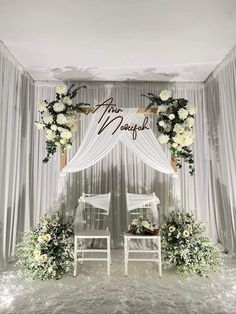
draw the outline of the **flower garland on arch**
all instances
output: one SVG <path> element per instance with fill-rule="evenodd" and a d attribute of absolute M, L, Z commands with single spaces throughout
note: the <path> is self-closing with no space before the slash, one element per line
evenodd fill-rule
<path fill-rule="evenodd" d="M 161 135 L 157 138 L 161 144 L 169 144 L 169 148 L 172 155 L 172 157 L 176 158 L 176 164 L 177 168 L 182 168 L 181 159 L 189 164 L 189 171 L 190 175 L 193 175 L 195 171 L 194 165 L 193 148 L 192 148 L 194 137 L 193 128 L 196 111 L 196 108 L 185 99 L 183 98 L 176 99 L 171 96 L 171 91 L 167 90 L 163 90 L 159 96 L 152 93 L 148 93 L 142 96 L 146 97 L 150 100 L 150 104 L 147 107 L 147 109 L 152 107 L 152 106 L 156 105 L 158 109 L 157 114 L 157 128 Z"/>
<path fill-rule="evenodd" d="M 77 118 L 74 110 L 79 109 L 83 111 L 81 107 L 89 104 L 81 103 L 74 105 L 72 104 L 72 100 L 82 88 L 86 88 L 86 86 L 81 86 L 77 88 L 73 89 L 74 83 L 68 90 L 66 85 L 63 84 L 56 87 L 56 99 L 50 102 L 45 100 L 39 104 L 38 109 L 40 113 L 41 117 L 41 121 L 36 121 L 35 123 L 39 130 L 45 130 L 46 134 L 46 146 L 47 156 L 43 159 L 43 163 L 47 163 L 54 154 L 56 153 L 57 147 L 61 147 L 62 151 L 69 150 L 72 145 L 72 132 L 76 131 Z"/>

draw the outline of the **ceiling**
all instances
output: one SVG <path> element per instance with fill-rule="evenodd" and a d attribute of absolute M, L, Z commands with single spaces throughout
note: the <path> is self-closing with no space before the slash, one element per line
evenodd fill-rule
<path fill-rule="evenodd" d="M 113 0 L 0 0 L 0 38 L 35 80 L 119 80 L 178 81 L 204 81 L 206 78 L 236 43 L 236 0 L 230 0 Z"/>

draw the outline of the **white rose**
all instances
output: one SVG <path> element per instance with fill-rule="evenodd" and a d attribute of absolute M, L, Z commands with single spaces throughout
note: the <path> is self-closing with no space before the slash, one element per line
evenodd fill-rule
<path fill-rule="evenodd" d="M 167 90 L 163 90 L 162 92 L 161 90 L 160 96 L 161 100 L 165 101 L 169 99 L 171 96 L 171 91 Z"/>
<path fill-rule="evenodd" d="M 172 145 L 172 147 L 177 148 L 178 144 L 174 142 Z"/>
<path fill-rule="evenodd" d="M 159 125 L 163 127 L 165 124 L 165 122 L 163 120 L 159 122 Z"/>
<path fill-rule="evenodd" d="M 42 102 L 38 105 L 38 109 L 41 113 L 42 112 L 46 109 L 47 105 L 47 103 L 46 102 Z"/>
<path fill-rule="evenodd" d="M 142 226 L 147 229 L 150 227 L 150 223 L 147 221 L 142 221 Z"/>
<path fill-rule="evenodd" d="M 61 94 L 66 94 L 67 92 L 67 86 L 63 84 L 62 85 L 58 85 L 56 88 L 56 93 Z"/>
<path fill-rule="evenodd" d="M 168 135 L 161 134 L 158 139 L 161 144 L 168 143 L 169 139 L 170 139 Z"/>
<path fill-rule="evenodd" d="M 71 149 L 72 145 L 71 144 L 67 144 L 66 147 L 67 150 Z"/>
<path fill-rule="evenodd" d="M 40 130 L 44 128 L 44 124 L 43 123 L 35 122 L 35 126 L 36 125 L 39 130 L 40 128 Z"/>
<path fill-rule="evenodd" d="M 173 114 L 171 114 L 167 117 L 171 120 L 175 119 L 175 115 Z"/>
<path fill-rule="evenodd" d="M 45 240 L 44 241 L 44 236 L 42 235 L 38 237 L 38 241 L 39 243 L 43 243 Z"/>
<path fill-rule="evenodd" d="M 137 219 L 133 219 L 132 221 L 132 225 L 139 225 L 140 220 L 136 218 Z"/>
<path fill-rule="evenodd" d="M 49 141 L 53 141 L 54 140 L 56 136 L 54 132 L 50 133 L 49 132 L 46 136 L 46 137 Z"/>
<path fill-rule="evenodd" d="M 194 115 L 197 111 L 196 107 L 191 104 L 187 104 L 186 108 L 189 112 L 189 113 L 193 115 L 193 113 Z"/>
<path fill-rule="evenodd" d="M 60 112 L 64 110 L 65 109 L 65 105 L 61 102 L 56 102 L 53 106 L 54 111 L 56 112 Z"/>
<path fill-rule="evenodd" d="M 68 130 L 62 127 L 59 127 L 57 128 L 59 132 L 64 132 L 62 131 Z"/>
<path fill-rule="evenodd" d="M 160 105 L 159 107 L 158 105 L 157 112 L 157 116 L 159 113 L 163 113 L 166 112 L 167 108 L 167 106 L 165 105 Z"/>
<path fill-rule="evenodd" d="M 190 127 L 192 127 L 194 123 L 194 118 L 190 117 L 186 120 L 186 124 Z"/>
<path fill-rule="evenodd" d="M 61 139 L 60 142 L 63 146 L 66 142 L 66 140 L 65 139 Z"/>
<path fill-rule="evenodd" d="M 176 228 L 174 226 L 170 226 L 169 229 L 170 232 L 172 232 L 176 230 Z"/>
<path fill-rule="evenodd" d="M 53 122 L 53 116 L 49 114 L 45 114 L 43 117 L 43 119 L 44 123 L 48 124 L 52 124 Z"/>
<path fill-rule="evenodd" d="M 190 235 L 188 231 L 186 230 L 184 230 L 183 233 L 183 237 L 188 237 Z"/>
<path fill-rule="evenodd" d="M 181 120 L 185 120 L 187 117 L 189 113 L 188 110 L 187 110 L 183 108 L 179 109 L 178 112 L 179 117 Z"/>
<path fill-rule="evenodd" d="M 57 126 L 54 124 L 51 125 L 51 130 L 56 131 L 57 130 Z"/>
<path fill-rule="evenodd" d="M 61 132 L 60 136 L 62 137 L 60 138 L 69 139 L 72 137 L 72 133 L 68 130 L 64 130 L 66 131 Z"/>
<path fill-rule="evenodd" d="M 191 137 L 186 137 L 184 140 L 183 146 L 184 144 L 184 146 L 188 146 L 192 145 L 193 141 L 193 138 Z"/>
<path fill-rule="evenodd" d="M 58 114 L 57 119 L 57 123 L 62 125 L 67 123 L 67 119 L 65 115 L 63 114 Z"/>
<path fill-rule="evenodd" d="M 72 100 L 67 96 L 65 97 L 64 97 L 62 101 L 64 102 L 62 103 L 69 105 L 69 107 L 72 103 Z"/>
<path fill-rule="evenodd" d="M 51 241 L 51 235 L 50 234 L 46 234 L 44 237 L 44 240 L 48 242 L 50 239 Z"/>

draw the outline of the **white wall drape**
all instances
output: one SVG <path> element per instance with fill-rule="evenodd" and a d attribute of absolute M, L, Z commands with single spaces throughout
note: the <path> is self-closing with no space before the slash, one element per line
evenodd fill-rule
<path fill-rule="evenodd" d="M 77 100 L 95 104 L 112 96 L 119 107 L 144 107 L 149 103 L 139 95 L 148 92 L 158 93 L 164 89 L 171 89 L 175 97 L 185 97 L 197 106 L 196 124 L 195 155 L 196 173 L 194 177 L 190 177 L 186 166 L 179 172 L 181 187 L 181 198 L 183 208 L 194 211 L 199 219 L 207 223 L 214 241 L 218 239 L 235 255 L 235 211 L 236 206 L 235 197 L 235 161 L 236 157 L 234 136 L 235 132 L 236 66 L 236 54 L 234 49 L 205 83 L 205 89 L 203 83 L 116 82 L 81 82 L 77 84 L 87 84 L 87 90 L 83 90 L 78 96 Z M 59 157 L 58 153 L 48 165 L 41 164 L 44 154 L 44 136 L 33 126 L 38 117 L 36 104 L 42 99 L 54 99 L 56 82 L 37 82 L 35 84 L 1 43 L 0 48 L 0 102 L 1 110 L 0 121 L 0 178 L 1 182 L 0 199 L 0 255 L 1 267 L 4 267 L 14 250 L 18 232 L 23 231 L 36 223 L 41 215 L 55 204 L 59 176 Z M 149 194 L 154 191 L 160 199 L 161 214 L 165 212 L 171 204 L 170 180 L 168 175 L 159 173 L 147 166 L 124 146 L 119 143 L 106 157 L 90 168 L 70 175 L 67 185 L 67 207 L 74 208 L 79 197 L 83 192 L 95 194 L 112 192 L 110 219 L 110 230 L 112 231 L 113 245 L 120 246 L 120 233 L 127 228 L 125 191 L 133 193 Z M 78 130 L 74 138 L 74 145 L 69 154 L 69 161 L 78 149 L 88 127 L 91 116 L 80 115 L 78 122 Z M 155 131 L 155 116 L 150 123 Z M 163 146 L 164 151 L 168 155 L 167 147 Z"/>

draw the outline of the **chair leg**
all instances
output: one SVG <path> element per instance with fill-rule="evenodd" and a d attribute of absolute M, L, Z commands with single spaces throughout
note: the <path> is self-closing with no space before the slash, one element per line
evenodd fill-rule
<path fill-rule="evenodd" d="M 161 239 L 159 236 L 158 241 L 158 263 L 159 273 L 159 277 L 162 277 L 162 268 L 161 253 Z"/>
<path fill-rule="evenodd" d="M 75 236 L 74 241 L 74 276 L 77 276 L 77 239 Z"/>
<path fill-rule="evenodd" d="M 109 278 L 110 274 L 110 262 L 111 264 L 110 257 L 111 254 L 110 249 L 110 237 L 107 237 L 107 275 Z"/>
<path fill-rule="evenodd" d="M 128 276 L 128 240 L 126 236 L 124 238 L 124 252 L 125 268 L 125 276 Z"/>
<path fill-rule="evenodd" d="M 84 254 L 86 253 L 82 252 L 81 257 L 82 258 L 80 262 L 81 266 L 83 264 Z M 85 239 L 84 242 L 83 241 L 81 248 L 82 246 L 82 250 L 86 249 L 85 248 Z"/>

